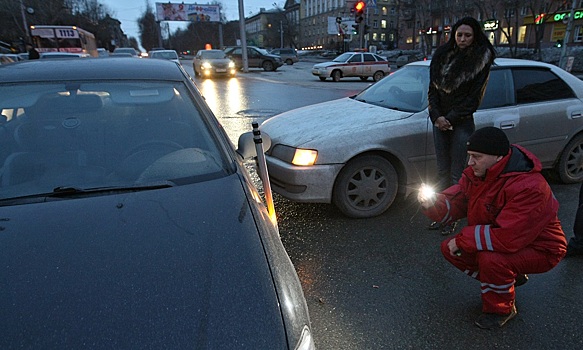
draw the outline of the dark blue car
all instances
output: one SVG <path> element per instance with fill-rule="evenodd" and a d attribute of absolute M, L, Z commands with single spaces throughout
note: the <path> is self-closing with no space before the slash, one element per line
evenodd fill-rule
<path fill-rule="evenodd" d="M 236 152 L 187 73 L 178 64 L 163 60 L 129 60 L 122 58 L 30 61 L 0 66 L 0 280 L 0 348 L 74 348 L 271 349 L 314 349 L 308 312 L 299 280 L 279 237 L 277 227 L 243 165 L 243 157 Z"/>

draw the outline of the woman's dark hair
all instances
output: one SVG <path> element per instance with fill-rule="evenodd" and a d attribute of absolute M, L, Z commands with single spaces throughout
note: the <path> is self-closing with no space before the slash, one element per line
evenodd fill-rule
<path fill-rule="evenodd" d="M 452 35 L 446 44 L 443 44 L 449 49 L 454 49 L 456 46 L 456 32 L 458 28 L 462 25 L 467 25 L 471 27 L 473 31 L 474 37 L 474 41 L 471 46 L 484 46 L 488 48 L 491 52 L 494 58 L 495 56 L 495 50 L 488 38 L 484 32 L 481 24 L 477 20 L 472 17 L 464 17 L 458 21 L 454 24 L 451 30 Z"/>

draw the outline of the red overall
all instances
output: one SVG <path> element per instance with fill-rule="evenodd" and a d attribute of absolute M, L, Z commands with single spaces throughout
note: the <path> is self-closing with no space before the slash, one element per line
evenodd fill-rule
<path fill-rule="evenodd" d="M 452 239 L 449 238 L 442 243 L 441 250 L 446 259 L 462 271 L 481 282 L 483 307 L 482 311 L 486 313 L 507 314 L 511 311 L 515 298 L 514 283 L 517 274 L 540 273 L 550 270 L 562 259 L 566 252 L 566 240 L 557 216 L 559 205 L 544 177 L 540 174 L 541 163 L 532 153 L 517 145 L 512 145 L 510 153 L 490 168 L 484 178 L 477 178 L 470 167 L 466 168 L 459 182 L 438 195 L 435 205 L 423 211 L 430 219 L 446 223 L 466 217 L 469 223 L 455 237 L 456 243 L 462 252 L 460 256 L 451 256 L 447 244 Z"/>

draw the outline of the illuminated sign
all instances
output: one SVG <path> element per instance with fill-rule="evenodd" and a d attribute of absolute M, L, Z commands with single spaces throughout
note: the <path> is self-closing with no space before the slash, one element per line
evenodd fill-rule
<path fill-rule="evenodd" d="M 499 27 L 499 21 L 497 20 L 488 20 L 484 22 L 483 27 L 485 31 L 494 31 L 498 29 Z"/>
<path fill-rule="evenodd" d="M 562 21 L 568 19 L 569 15 L 570 17 L 570 12 L 566 12 L 564 13 L 558 13 L 553 16 L 553 21 Z M 580 19 L 583 18 L 583 11 L 575 11 L 574 14 L 574 20 Z"/>

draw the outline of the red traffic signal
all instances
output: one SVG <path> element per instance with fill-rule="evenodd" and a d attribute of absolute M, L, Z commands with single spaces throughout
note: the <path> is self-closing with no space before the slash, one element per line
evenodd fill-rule
<path fill-rule="evenodd" d="M 364 10 L 366 6 L 366 3 L 363 1 L 357 1 L 354 6 L 354 8 L 357 14 L 359 15 L 363 14 Z"/>

